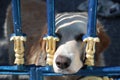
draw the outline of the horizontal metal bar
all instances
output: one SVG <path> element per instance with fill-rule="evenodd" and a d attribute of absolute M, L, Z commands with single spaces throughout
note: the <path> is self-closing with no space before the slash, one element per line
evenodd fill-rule
<path fill-rule="evenodd" d="M 37 75 L 48 76 L 62 76 L 67 74 L 62 74 L 54 73 L 54 72 L 51 66 L 43 66 L 45 67 L 31 65 L 19 66 L 13 65 L 15 66 L 0 66 L 0 74 L 4 75 L 2 74 L 6 74 L 10 75 L 8 74 L 17 75 L 30 75 L 30 70 L 33 68 L 35 68 L 36 75 L 38 71 L 40 74 Z M 115 77 L 119 76 L 120 78 L 120 66 L 111 67 L 113 66 L 109 67 L 87 67 L 83 69 L 82 69 L 78 72 L 75 74 L 70 74 L 72 75 L 87 76 L 104 76 Z"/>
<path fill-rule="evenodd" d="M 116 76 L 120 76 L 120 67 L 119 66 L 117 67 L 88 67 L 84 69 L 82 69 L 78 72 L 75 74 L 71 74 L 73 75 L 86 76 L 107 76 L 111 77 Z M 51 69 L 53 68 L 48 67 L 44 68 L 46 67 L 42 68 L 38 68 L 38 70 L 43 72 L 44 73 L 40 75 L 47 76 L 61 76 L 66 74 L 59 74 L 53 73 L 55 72 Z"/>
<path fill-rule="evenodd" d="M 1 64 L 0 68 L 0 72 L 3 71 L 30 71 L 28 70 L 32 67 L 35 67 L 32 65 L 28 65 L 30 66 L 24 65 L 4 65 L 2 66 Z"/>
<path fill-rule="evenodd" d="M 30 73 L 28 72 L 21 72 L 9 71 L 0 71 L 0 75 L 30 75 Z"/>

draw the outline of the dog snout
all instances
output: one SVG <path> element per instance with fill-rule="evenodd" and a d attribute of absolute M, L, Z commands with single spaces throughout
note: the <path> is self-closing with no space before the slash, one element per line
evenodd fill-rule
<path fill-rule="evenodd" d="M 71 59 L 67 57 L 59 55 L 60 56 L 57 56 L 56 60 L 56 64 L 58 68 L 63 69 L 65 69 L 69 67 L 71 63 Z"/>

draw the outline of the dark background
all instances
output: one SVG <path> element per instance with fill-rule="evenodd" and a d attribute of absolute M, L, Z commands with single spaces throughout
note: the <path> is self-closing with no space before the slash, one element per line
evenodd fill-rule
<path fill-rule="evenodd" d="M 0 0 L 0 38 L 3 38 L 3 25 L 5 18 L 6 12 L 6 8 L 7 8 L 9 3 L 10 3 L 11 0 Z"/>
<path fill-rule="evenodd" d="M 111 41 L 111 43 L 109 47 L 105 52 L 105 54 L 106 64 L 109 65 L 115 66 L 120 65 L 120 51 L 119 53 L 120 49 L 120 29 L 119 31 L 120 25 L 120 18 L 119 16 L 115 17 L 107 18 L 103 18 L 98 16 L 98 17 L 103 24 L 105 28 L 106 31 L 110 37 Z M 77 8 L 80 3 L 86 0 L 56 0 L 56 11 L 59 12 L 71 12 L 75 11 L 76 12 L 78 11 Z M 7 8 L 9 3 L 10 3 L 11 0 L 0 0 L 0 37 L 1 39 L 4 38 L 3 35 L 3 26 L 5 19 L 6 12 L 6 8 Z M 114 0 L 114 2 L 119 2 L 120 4 L 120 0 Z M 3 56 L 2 58 L 4 58 Z"/>

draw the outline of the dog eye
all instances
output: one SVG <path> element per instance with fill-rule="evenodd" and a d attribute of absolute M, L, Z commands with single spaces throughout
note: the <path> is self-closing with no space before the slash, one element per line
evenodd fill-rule
<path fill-rule="evenodd" d="M 84 39 L 82 39 L 84 35 L 85 34 L 80 34 L 76 36 L 75 35 L 75 40 L 78 41 L 82 41 Z"/>
<path fill-rule="evenodd" d="M 57 33 L 56 34 L 59 39 L 61 39 L 62 35 Z"/>

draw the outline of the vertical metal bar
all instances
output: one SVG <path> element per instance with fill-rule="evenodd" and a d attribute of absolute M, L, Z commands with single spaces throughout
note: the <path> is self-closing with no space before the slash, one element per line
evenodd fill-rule
<path fill-rule="evenodd" d="M 36 80 L 44 80 L 44 77 L 42 72 L 39 68 L 37 69 L 36 70 Z"/>
<path fill-rule="evenodd" d="M 97 0 L 89 0 L 88 2 L 89 6 L 88 11 L 88 19 L 87 30 L 87 34 L 83 37 L 83 41 L 87 43 L 86 46 L 86 56 L 85 65 L 92 66 L 94 65 L 94 60 L 95 46 L 96 42 L 99 42 L 100 41 L 96 34 L 96 22 L 97 18 L 96 20 L 97 15 L 96 17 L 97 13 Z"/>
<path fill-rule="evenodd" d="M 97 13 L 97 4 L 98 0 L 89 0 L 88 5 L 89 3 L 88 14 L 88 23 L 87 28 L 88 26 L 87 31 L 87 36 L 92 37 L 96 37 L 96 22 L 97 18 L 96 20 L 97 15 L 96 17 Z"/>
<path fill-rule="evenodd" d="M 21 11 L 20 0 L 12 0 L 12 10 L 13 18 L 14 28 L 14 32 L 16 36 L 18 36 L 22 35 L 21 22 Z"/>
<path fill-rule="evenodd" d="M 54 4 L 54 0 L 47 0 L 47 16 L 48 20 L 47 18 L 48 24 L 48 35 L 51 36 L 55 36 L 55 11 Z"/>
<path fill-rule="evenodd" d="M 36 68 L 34 67 L 33 66 L 30 70 L 30 78 L 29 76 L 30 79 L 28 80 L 37 80 L 36 77 Z"/>

